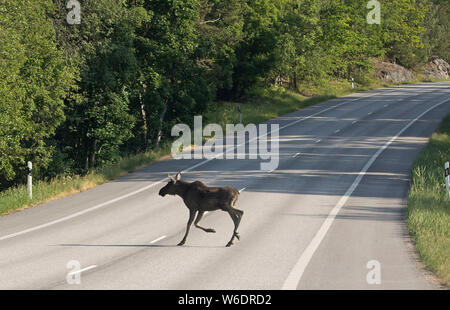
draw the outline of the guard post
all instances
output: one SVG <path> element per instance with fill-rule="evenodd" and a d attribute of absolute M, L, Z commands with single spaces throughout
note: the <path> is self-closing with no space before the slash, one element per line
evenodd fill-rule
<path fill-rule="evenodd" d="M 30 161 L 29 160 L 27 164 L 28 168 L 27 184 L 28 194 L 29 198 L 32 199 L 32 162 Z"/>
<path fill-rule="evenodd" d="M 449 165 L 450 167 L 450 162 L 446 162 L 445 165 L 445 178 L 446 186 L 449 197 L 450 197 L 450 173 L 449 169 L 450 171 Z"/>

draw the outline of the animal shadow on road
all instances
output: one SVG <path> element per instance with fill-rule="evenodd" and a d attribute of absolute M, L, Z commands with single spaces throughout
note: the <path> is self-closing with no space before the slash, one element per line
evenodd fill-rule
<path fill-rule="evenodd" d="M 175 245 L 152 244 L 58 244 L 53 246 L 70 247 L 127 247 L 148 248 L 200 248 L 226 248 L 223 246 L 206 246 L 186 245 L 182 247 Z"/>

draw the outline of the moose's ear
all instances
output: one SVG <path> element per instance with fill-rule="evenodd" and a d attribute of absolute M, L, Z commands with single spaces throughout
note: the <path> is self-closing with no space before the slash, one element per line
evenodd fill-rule
<path fill-rule="evenodd" d="M 176 183 L 176 179 L 174 179 L 169 173 L 168 175 L 169 179 L 173 181 L 175 183 Z"/>
<path fill-rule="evenodd" d="M 178 181 L 181 180 L 181 172 L 178 172 L 176 176 L 176 180 Z"/>

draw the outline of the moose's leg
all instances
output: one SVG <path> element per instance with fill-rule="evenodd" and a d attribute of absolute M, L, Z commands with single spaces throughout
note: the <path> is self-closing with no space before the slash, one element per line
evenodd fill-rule
<path fill-rule="evenodd" d="M 243 213 L 243 211 L 237 209 L 231 208 L 230 208 L 227 210 L 234 223 L 235 226 L 232 237 L 226 246 L 228 247 L 232 245 L 235 237 L 239 240 L 240 240 L 240 237 L 237 231 L 237 229 L 240 223 Z"/>
<path fill-rule="evenodd" d="M 178 246 L 180 246 L 184 245 L 185 242 L 189 232 L 191 226 L 195 216 L 196 210 L 190 210 L 189 219 L 187 225 L 186 231 L 184 236 L 182 240 L 179 242 Z"/>
<path fill-rule="evenodd" d="M 204 228 L 198 225 L 198 224 L 202 218 L 203 215 L 205 211 L 199 211 L 196 218 L 194 223 L 195 227 L 199 228 L 208 233 L 214 233 L 217 232 L 213 229 L 211 228 Z"/>

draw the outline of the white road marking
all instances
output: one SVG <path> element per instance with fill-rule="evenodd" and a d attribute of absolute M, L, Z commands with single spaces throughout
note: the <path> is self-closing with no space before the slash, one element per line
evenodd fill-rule
<path fill-rule="evenodd" d="M 368 115 L 374 114 L 373 113 L 373 112 L 369 112 Z"/>
<path fill-rule="evenodd" d="M 74 218 L 93 211 L 101 208 L 134 195 L 144 191 L 161 183 L 168 178 L 162 180 L 144 187 L 138 190 L 134 191 L 130 193 L 116 198 L 92 207 L 61 218 L 44 224 L 40 225 L 18 232 L 14 233 L 1 237 L 0 236 L 0 241 L 8 239 L 25 234 L 31 232 L 41 229 L 63 222 Z"/>
<path fill-rule="evenodd" d="M 318 143 L 322 141 L 323 140 L 319 139 L 314 142 L 317 143 Z"/>
<path fill-rule="evenodd" d="M 72 275 L 76 274 L 89 270 L 93 269 L 97 267 L 97 265 L 91 265 L 93 266 L 86 267 L 86 268 L 71 272 L 68 273 L 68 275 Z"/>
<path fill-rule="evenodd" d="M 244 191 L 247 187 L 245 187 L 241 189 L 240 188 L 239 193 L 240 193 Z"/>
<path fill-rule="evenodd" d="M 169 178 L 164 178 L 164 179 L 148 185 L 142 188 L 132 192 L 97 205 L 72 214 L 53 221 L 14 233 L 0 237 L 0 241 L 1 241 L 15 237 L 38 230 L 63 222 L 85 214 L 96 210 L 119 201 L 142 192 L 158 185 L 166 181 Z M 374 93 L 369 95 L 345 101 L 339 104 L 325 109 L 287 124 L 279 128 L 278 131 L 314 117 L 335 108 L 351 102 L 368 98 L 381 94 L 379 93 Z M 198 167 L 202 166 L 223 154 L 218 154 L 216 157 L 205 160 L 186 169 L 180 172 L 182 173 L 188 172 Z M 246 144 L 254 140 L 268 135 L 269 133 L 267 134 L 254 138 L 247 142 L 244 142 L 229 149 L 226 153 L 232 151 L 241 145 Z M 388 93 L 397 91 L 395 88 L 394 90 L 388 91 Z M 275 132 L 273 129 L 270 133 Z"/>
<path fill-rule="evenodd" d="M 356 120 L 351 123 L 354 124 L 358 122 L 358 120 L 357 122 Z"/>
<path fill-rule="evenodd" d="M 299 259 L 294 267 L 289 274 L 282 287 L 283 290 L 294 290 L 297 288 L 305 270 L 317 249 L 326 235 L 336 216 L 359 184 L 366 173 L 371 166 L 383 151 L 387 148 L 414 123 L 426 114 L 435 108 L 450 100 L 450 99 L 446 99 L 430 108 L 411 121 L 392 138 L 372 156 L 359 173 L 354 181 L 329 214 Z"/>
<path fill-rule="evenodd" d="M 165 236 L 162 236 L 150 242 L 150 244 L 153 244 L 158 242 L 166 238 L 168 236 L 163 235 Z"/>
<path fill-rule="evenodd" d="M 338 129 L 337 130 L 336 129 L 334 133 L 338 133 L 342 130 Z"/>
<path fill-rule="evenodd" d="M 297 153 L 293 155 L 294 158 L 298 157 L 301 153 Z"/>
<path fill-rule="evenodd" d="M 388 104 L 385 104 L 384 107 L 388 107 Z"/>

